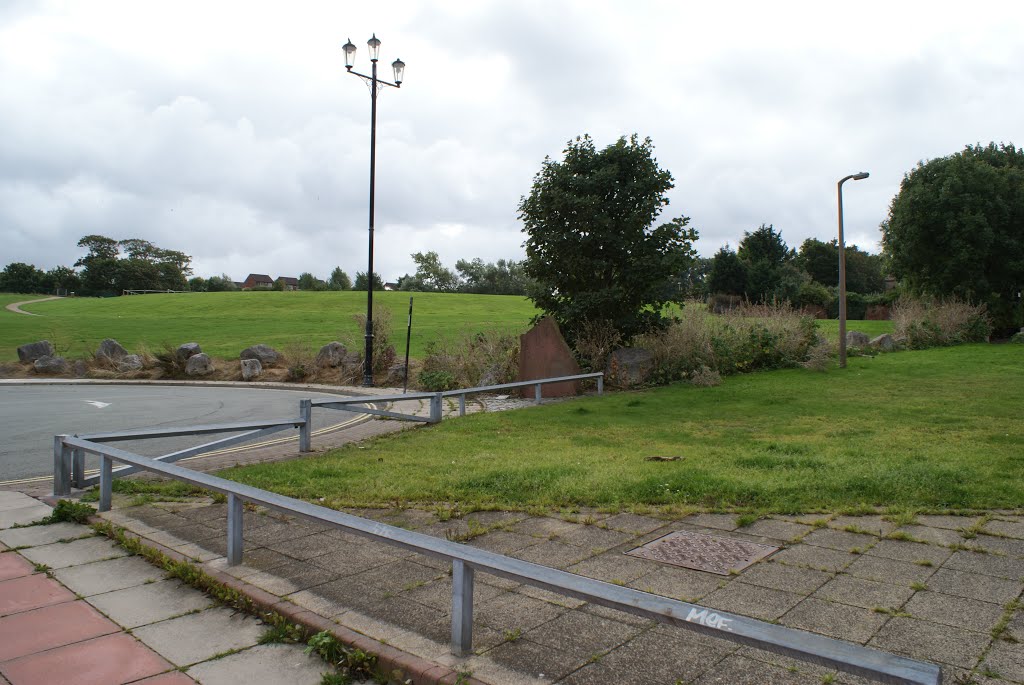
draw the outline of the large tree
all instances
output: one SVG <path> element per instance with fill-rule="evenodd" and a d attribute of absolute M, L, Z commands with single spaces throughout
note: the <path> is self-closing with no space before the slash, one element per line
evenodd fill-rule
<path fill-rule="evenodd" d="M 356 275 L 352 290 L 357 291 L 367 291 L 367 280 L 366 272 L 356 272 Z M 372 281 L 372 289 L 375 291 L 380 291 L 384 290 L 384 282 L 381 276 L 378 272 L 373 272 Z"/>
<path fill-rule="evenodd" d="M 813 281 L 828 287 L 838 287 L 838 243 L 836 239 L 826 242 L 813 238 L 808 238 L 801 245 L 796 262 L 799 267 L 806 271 Z M 852 292 L 867 294 L 881 292 L 884 287 L 881 256 L 868 253 L 853 245 L 845 247 L 847 288 Z"/>
<path fill-rule="evenodd" d="M 663 323 L 662 308 L 669 300 L 669 281 L 687 268 L 695 253 L 692 247 L 698 232 L 687 226 L 689 219 L 683 215 L 655 227 L 655 222 L 669 202 L 666 193 L 675 186 L 670 172 L 660 168 L 654 156 L 652 140 L 632 135 L 598 151 L 589 135 L 568 142 L 562 162 L 546 158 L 534 179 L 531 191 L 519 204 L 519 217 L 524 223 L 527 275 L 536 282 L 529 295 L 538 307 L 555 318 L 569 336 L 587 322 L 606 321 L 626 339 Z"/>
<path fill-rule="evenodd" d="M 789 248 L 783 239 L 780 232 L 775 231 L 772 224 L 763 224 L 752 232 L 745 232 L 737 250 L 737 256 L 744 265 L 746 274 L 745 294 L 748 299 L 758 302 L 775 300 L 796 302 L 801 283 L 807 279 L 794 265 L 795 252 Z"/>
<path fill-rule="evenodd" d="M 459 287 L 459 277 L 451 270 L 443 265 L 437 252 L 429 251 L 425 253 L 414 253 L 410 255 L 417 267 L 415 279 L 419 286 L 416 290 L 443 292 L 456 292 Z"/>
<path fill-rule="evenodd" d="M 903 178 L 898 195 L 892 201 L 887 219 L 882 225 L 883 241 L 894 275 L 915 291 L 941 296 L 956 295 L 973 301 L 987 303 L 996 320 L 997 328 L 1006 329 L 1022 325 L 1019 291 L 1024 287 L 1024 149 L 991 143 L 986 146 L 969 146 L 955 154 L 921 163 Z"/>

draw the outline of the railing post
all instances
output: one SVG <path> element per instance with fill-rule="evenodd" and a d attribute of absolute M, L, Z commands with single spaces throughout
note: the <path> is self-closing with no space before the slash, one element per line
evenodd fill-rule
<path fill-rule="evenodd" d="M 604 384 L 604 380 L 603 375 L 597 377 L 597 392 L 599 395 L 603 394 Z"/>
<path fill-rule="evenodd" d="M 299 449 L 301 453 L 311 452 L 312 427 L 312 403 L 311 399 L 300 399 L 299 404 L 300 417 L 304 422 L 300 428 L 299 437 Z"/>
<path fill-rule="evenodd" d="M 67 435 L 56 435 L 54 438 L 53 449 L 54 465 L 53 476 L 53 496 L 65 496 L 70 494 L 70 448 L 65 447 L 63 442 Z"/>
<path fill-rule="evenodd" d="M 112 502 L 112 459 L 108 456 L 104 455 L 100 455 L 100 487 L 99 510 L 101 512 L 110 511 Z"/>
<path fill-rule="evenodd" d="M 460 417 L 464 417 L 466 413 L 466 396 L 464 393 L 459 395 L 459 413 Z"/>
<path fill-rule="evenodd" d="M 85 451 L 79 448 L 72 449 L 72 483 L 73 487 L 80 489 L 84 487 L 85 473 Z"/>
<path fill-rule="evenodd" d="M 441 422 L 442 418 L 442 401 L 443 399 L 441 391 L 433 395 L 430 399 L 430 416 L 429 423 L 435 424 Z"/>
<path fill-rule="evenodd" d="M 452 597 L 452 624 L 451 647 L 452 653 L 458 656 L 464 656 L 470 654 L 472 649 L 474 569 L 461 560 L 455 559 L 453 563 L 452 576 L 453 580 Z"/>
<path fill-rule="evenodd" d="M 535 386 L 535 404 L 541 404 L 542 396 L 542 386 L 539 382 Z"/>
<path fill-rule="evenodd" d="M 227 506 L 228 510 L 227 525 L 227 565 L 232 566 L 241 563 L 243 552 L 243 501 L 233 493 L 228 493 Z"/>

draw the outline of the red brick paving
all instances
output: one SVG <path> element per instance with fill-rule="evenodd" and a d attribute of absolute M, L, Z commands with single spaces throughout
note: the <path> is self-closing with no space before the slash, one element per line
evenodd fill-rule
<path fill-rule="evenodd" d="M 0 619 L 0 663 L 66 645 L 120 631 L 120 627 L 106 618 L 84 601 L 78 600 L 16 614 Z"/>
<path fill-rule="evenodd" d="M 120 685 L 172 670 L 174 666 L 124 632 L 93 639 L 0 663 L 0 672 L 14 685 L 54 685 L 60 683 L 79 685 Z"/>
<path fill-rule="evenodd" d="M 34 569 L 33 565 L 17 554 L 0 554 L 0 581 L 26 576 L 33 573 Z"/>
<path fill-rule="evenodd" d="M 42 574 L 35 574 L 0 582 L 0 617 L 12 614 L 70 601 L 75 599 L 75 595 L 55 581 Z"/>

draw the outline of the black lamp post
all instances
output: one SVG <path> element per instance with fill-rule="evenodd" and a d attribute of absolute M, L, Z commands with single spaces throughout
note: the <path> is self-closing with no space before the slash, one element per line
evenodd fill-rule
<path fill-rule="evenodd" d="M 373 324 L 372 320 L 374 235 L 375 160 L 376 121 L 377 99 L 378 92 L 385 86 L 399 88 L 403 80 L 405 63 L 397 58 L 392 64 L 394 75 L 394 84 L 377 78 L 377 66 L 379 49 L 381 42 L 374 36 L 367 42 L 372 66 L 371 76 L 353 71 L 356 47 L 350 40 L 343 46 L 347 72 L 363 79 L 369 86 L 371 98 L 370 180 L 369 203 L 369 236 L 367 286 L 368 290 L 365 338 L 364 373 L 363 387 L 373 387 Z"/>
<path fill-rule="evenodd" d="M 847 359 L 846 348 L 846 284 L 845 263 L 844 224 L 842 194 L 842 184 L 849 180 L 861 180 L 869 177 L 869 172 L 861 172 L 843 177 L 838 183 L 838 236 L 839 258 L 839 362 L 840 368 L 845 368 Z"/>

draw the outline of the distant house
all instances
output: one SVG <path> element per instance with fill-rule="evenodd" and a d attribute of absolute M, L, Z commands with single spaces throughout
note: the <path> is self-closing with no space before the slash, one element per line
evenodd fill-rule
<path fill-rule="evenodd" d="M 284 290 L 293 291 L 299 290 L 298 279 L 293 277 L 288 277 L 280 276 L 277 280 L 283 282 Z"/>
<path fill-rule="evenodd" d="M 242 284 L 242 289 L 249 290 L 259 288 L 273 288 L 274 282 L 268 275 L 262 274 L 249 274 L 248 276 Z"/>
<path fill-rule="evenodd" d="M 397 291 L 401 288 L 398 283 L 385 282 L 384 285 L 384 291 Z"/>

